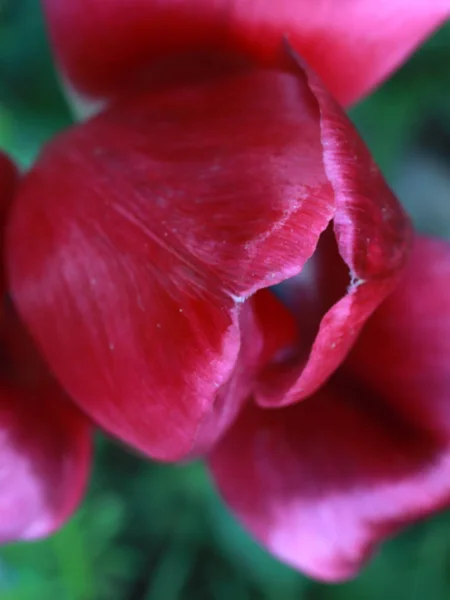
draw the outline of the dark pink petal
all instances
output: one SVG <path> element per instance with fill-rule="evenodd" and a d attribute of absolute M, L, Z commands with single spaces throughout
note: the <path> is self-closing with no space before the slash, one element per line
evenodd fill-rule
<path fill-rule="evenodd" d="M 90 438 L 90 426 L 87 419 L 72 405 L 56 382 L 51 378 L 18 319 L 12 306 L 5 295 L 5 284 L 2 265 L 0 287 L 0 512 L 0 543 L 22 539 L 30 539 L 46 535 L 58 528 L 71 514 L 80 500 L 85 488 L 89 470 L 91 449 Z M 17 173 L 14 166 L 5 156 L 0 154 L 0 207 L 2 224 L 17 181 Z M 3 244 L 3 226 L 0 237 Z"/>
<path fill-rule="evenodd" d="M 408 246 L 408 223 L 343 113 L 325 94 L 314 96 L 299 66 L 297 76 L 235 67 L 219 72 L 202 63 L 195 71 L 165 72 L 162 81 L 120 102 L 95 119 L 60 136 L 46 150 L 24 182 L 11 215 L 7 241 L 9 270 L 14 298 L 22 316 L 58 379 L 83 408 L 108 431 L 156 458 L 173 461 L 196 452 L 218 436 L 248 395 L 250 382 L 267 358 L 265 343 L 246 343 L 266 334 L 245 331 L 259 321 L 245 301 L 257 291 L 297 275 L 316 248 L 319 237 L 334 217 L 340 250 L 354 277 L 348 302 L 354 329 L 322 370 L 320 348 L 315 353 L 306 384 L 313 390 L 336 368 L 356 336 L 357 329 L 390 290 L 403 265 Z M 273 402 L 282 402 L 287 392 L 272 385 Z M 319 341 L 333 335 L 333 321 Z M 244 367 L 250 371 L 245 386 L 240 374 Z M 297 373 L 290 387 L 301 387 Z"/>
<path fill-rule="evenodd" d="M 62 525 L 78 505 L 85 490 L 89 469 L 91 453 L 89 436 L 90 432 L 87 421 L 69 402 L 57 385 L 27 389 L 22 389 L 14 383 L 10 384 L 2 381 L 0 387 L 0 543 L 11 541 L 38 538 L 49 534 Z"/>
<path fill-rule="evenodd" d="M 309 68 L 303 65 L 308 83 L 317 101 L 320 112 L 321 134 L 325 170 L 335 193 L 336 211 L 333 220 L 333 233 L 330 228 L 325 234 L 315 253 L 299 277 L 293 278 L 281 285 L 281 293 L 288 296 L 288 303 L 299 320 L 299 346 L 297 356 L 287 361 L 270 365 L 262 377 L 260 388 L 256 391 L 256 400 L 262 405 L 286 405 L 304 398 L 315 392 L 338 366 L 351 348 L 367 318 L 393 289 L 404 266 L 410 244 L 410 224 L 401 207 L 385 182 L 364 144 L 342 111 Z"/>
<path fill-rule="evenodd" d="M 59 386 L 48 373 L 16 317 L 12 306 L 5 299 L 0 329 L 0 543 L 39 538 L 50 534 L 60 527 L 72 514 L 80 502 L 86 489 L 91 464 L 91 424 L 70 401 Z"/>
<path fill-rule="evenodd" d="M 418 238 L 407 272 L 394 292 L 369 321 L 348 359 L 323 389 L 302 403 L 280 410 L 263 410 L 250 403 L 212 455 L 210 464 L 221 493 L 237 516 L 262 544 L 282 560 L 318 578 L 333 581 L 354 575 L 379 542 L 406 524 L 450 504 L 450 370 L 450 246 L 446 243 Z"/>
<path fill-rule="evenodd" d="M 356 101 L 400 65 L 419 44 L 450 15 L 450 0 L 393 0 L 387 3 L 368 0 L 226 0 L 143 0 L 139 2 L 123 0 L 43 0 L 54 47 L 65 74 L 78 91 L 93 96 L 118 95 L 130 81 L 144 78 L 149 68 L 157 59 L 194 52 L 231 52 L 250 57 L 260 64 L 279 64 L 281 40 L 286 37 L 307 62 L 317 71 L 335 96 L 345 104 Z"/>
<path fill-rule="evenodd" d="M 387 405 L 394 405 L 399 417 L 409 421 L 416 427 L 425 431 L 435 439 L 447 444 L 450 434 L 450 333 L 450 243 L 420 236 L 416 238 L 408 270 L 396 290 L 378 310 L 368 323 L 355 349 L 349 356 L 348 367 L 357 373 L 359 380 L 384 399 Z"/>

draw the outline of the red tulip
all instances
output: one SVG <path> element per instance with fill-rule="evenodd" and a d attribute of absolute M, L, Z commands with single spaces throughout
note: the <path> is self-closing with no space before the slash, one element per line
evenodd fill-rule
<path fill-rule="evenodd" d="M 22 184 L 10 215 L 7 244 L 11 291 L 20 313 L 58 380 L 83 409 L 106 430 L 156 459 L 173 460 L 197 456 L 215 443 L 254 388 L 256 379 L 264 369 L 264 403 L 285 402 L 312 394 L 327 380 L 351 347 L 366 319 L 392 290 L 405 263 L 409 246 L 409 223 L 346 116 L 313 76 L 297 65 L 296 75 L 244 67 L 221 70 L 204 65 L 193 72 L 164 74 L 163 80 L 122 100 L 96 118 L 59 136 L 47 147 Z M 302 365 L 294 341 L 291 355 L 280 356 L 274 351 L 283 345 L 285 329 L 293 341 L 296 333 L 291 317 L 265 289 L 299 274 L 315 251 L 320 236 L 327 227 L 337 240 L 338 269 L 347 273 L 338 295 L 321 303 L 320 310 L 303 334 Z M 270 376 L 270 360 L 286 362 L 284 382 Z M 335 255 L 332 261 L 318 259 L 325 278 L 335 276 Z M 279 333 L 277 320 L 287 321 Z"/>
<path fill-rule="evenodd" d="M 345 104 L 352 103 L 366 94 L 405 60 L 420 43 L 450 15 L 449 0 L 250 0 L 43 0 L 51 37 L 64 74 L 78 92 L 92 97 L 116 95 L 129 85 L 144 79 L 155 60 L 195 53 L 229 52 L 247 57 L 263 66 L 278 64 L 281 44 L 285 38 L 319 75 L 337 99 Z"/>
<path fill-rule="evenodd" d="M 384 76 L 448 13 L 448 2 L 410 3 L 401 19 L 395 19 L 404 3 L 379 4 L 350 0 L 334 5 L 324 0 L 305 12 L 302 2 L 219 2 L 163 3 L 111 1 L 59 2 L 45 1 L 54 42 L 65 76 L 78 91 L 96 98 L 115 97 L 97 117 L 56 137 L 21 183 L 9 215 L 6 244 L 9 285 L 16 308 L 55 377 L 77 404 L 104 429 L 155 459 L 173 461 L 206 454 L 222 494 L 250 530 L 277 556 L 320 578 L 337 579 L 352 575 L 374 543 L 399 525 L 447 503 L 445 487 L 435 475 L 444 468 L 445 428 L 431 417 L 445 400 L 444 342 L 438 338 L 432 308 L 444 323 L 450 318 L 442 286 L 448 274 L 445 246 L 418 241 L 409 270 L 404 274 L 410 246 L 410 225 L 347 117 L 310 68 L 289 49 L 285 37 L 322 76 L 343 103 L 356 99 Z M 433 289 L 423 312 L 414 283 Z M 267 289 L 278 284 L 278 299 Z M 390 347 L 377 356 L 386 339 Z M 422 401 L 430 391 L 432 405 Z"/>
<path fill-rule="evenodd" d="M 0 542 L 22 539 L 30 539 L 46 535 L 61 525 L 74 510 L 85 488 L 90 462 L 90 435 L 88 422 L 68 400 L 62 390 L 49 374 L 19 320 L 6 294 L 3 274 L 1 278 L 0 334 Z M 5 212 L 12 196 L 17 179 L 17 174 L 12 164 L 4 155 L 0 153 L 0 190 L 1 218 L 4 228 Z"/>

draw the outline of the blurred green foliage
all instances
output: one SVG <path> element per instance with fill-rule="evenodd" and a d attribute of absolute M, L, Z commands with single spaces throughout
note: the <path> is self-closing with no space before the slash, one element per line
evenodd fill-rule
<path fill-rule="evenodd" d="M 450 515 L 444 514 L 414 527 L 386 545 L 357 579 L 347 584 L 331 586 L 314 583 L 271 558 L 244 533 L 218 499 L 203 467 L 198 464 L 174 467 L 151 464 L 102 438 L 98 441 L 95 466 L 90 492 L 78 513 L 60 533 L 42 542 L 11 545 L 0 550 L 0 600 L 353 600 L 447 600 L 450 596 Z M 10 151 L 24 168 L 32 162 L 44 141 L 72 122 L 52 65 L 37 0 L 0 0 L 0 146 Z M 351 112 L 352 116 L 389 179 L 394 178 L 396 170 L 408 151 L 423 140 L 431 123 L 439 123 L 440 135 L 447 135 L 450 122 L 450 29 L 448 25 L 438 33 L 384 86 Z M 450 152 L 449 147 L 441 144 L 429 152 Z"/>
<path fill-rule="evenodd" d="M 441 128 L 450 134 L 450 104 L 449 100 L 450 86 L 450 26 L 448 23 L 428 41 L 394 76 L 351 112 L 353 119 L 369 145 L 378 163 L 389 179 L 407 149 L 416 142 L 417 138 L 431 122 L 439 121 Z"/>

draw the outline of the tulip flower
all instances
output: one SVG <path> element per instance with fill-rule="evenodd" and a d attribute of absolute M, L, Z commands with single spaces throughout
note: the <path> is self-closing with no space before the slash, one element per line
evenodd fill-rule
<path fill-rule="evenodd" d="M 162 79 L 122 99 L 91 120 L 55 137 L 24 179 L 15 198 L 8 224 L 7 253 L 11 291 L 20 314 L 55 375 L 72 398 L 104 429 L 153 458 L 173 461 L 200 455 L 214 445 L 252 391 L 254 383 L 271 360 L 286 362 L 282 390 L 278 378 L 265 377 L 265 400 L 271 404 L 278 397 L 307 397 L 322 385 L 342 361 L 368 317 L 393 289 L 407 259 L 410 242 L 410 224 L 347 117 L 309 70 L 298 65 L 296 74 L 228 64 L 220 73 L 208 64 L 194 65 L 193 72 L 163 74 Z M 314 254 L 321 234 L 328 229 L 336 237 L 337 251 L 324 261 L 325 277 L 334 275 L 337 254 L 348 275 L 333 302 L 323 304 L 318 320 L 303 333 L 302 361 L 298 361 L 295 341 L 284 358 L 277 355 L 276 330 L 279 311 L 276 299 L 259 299 L 258 293 L 298 275 Z"/>
<path fill-rule="evenodd" d="M 5 281 L 2 273 L 0 317 L 0 350 L 1 354 L 0 389 L 0 432 L 1 436 L 0 457 L 0 542 L 30 539 L 47 535 L 59 527 L 70 515 L 75 508 L 84 491 L 89 470 L 91 449 L 90 440 L 90 427 L 88 421 L 67 398 L 64 392 L 48 372 L 20 321 L 6 293 Z M 17 171 L 5 155 L 0 154 L 0 194 L 2 231 L 4 227 L 5 214 L 17 181 Z"/>
<path fill-rule="evenodd" d="M 419 286 L 430 285 L 435 319 L 449 320 L 450 307 L 436 301 L 446 276 L 446 248 L 418 240 L 408 267 L 411 238 L 410 223 L 347 117 L 326 86 L 344 103 L 357 99 L 388 74 L 448 13 L 448 2 L 393 2 L 379 6 L 359 0 L 317 2 L 306 11 L 306 2 L 140 2 L 79 0 L 65 3 L 47 0 L 44 4 L 63 78 L 80 95 L 103 103 L 98 115 L 60 134 L 48 144 L 16 192 L 6 229 L 6 261 L 9 289 L 17 310 L 55 378 L 77 405 L 106 431 L 155 460 L 178 461 L 206 455 L 222 495 L 251 532 L 278 557 L 319 578 L 338 579 L 352 575 L 375 543 L 399 525 L 449 502 L 433 468 L 445 448 L 445 431 L 435 425 L 423 396 L 430 391 L 432 406 L 445 402 L 444 348 L 414 292 L 414 272 Z M 391 340 L 393 363 L 377 357 L 385 340 Z M 419 354 L 410 353 L 404 339 L 412 341 Z M 428 269 L 440 256 L 439 270 Z"/>

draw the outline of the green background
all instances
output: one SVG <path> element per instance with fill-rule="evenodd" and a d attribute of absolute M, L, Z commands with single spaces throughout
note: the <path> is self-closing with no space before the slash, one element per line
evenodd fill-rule
<path fill-rule="evenodd" d="M 355 581 L 334 586 L 315 583 L 282 565 L 258 548 L 234 521 L 216 495 L 201 464 L 170 467 L 148 463 L 100 436 L 97 441 L 96 462 L 89 493 L 76 515 L 59 534 L 42 542 L 10 545 L 0 549 L 0 600 L 353 600 L 450 600 L 450 514 L 443 514 L 409 529 L 384 547 Z M 450 27 L 443 28 L 383 87 L 350 113 L 394 189 L 413 215 L 420 230 L 447 236 L 450 231 Z M 31 163 L 45 140 L 72 121 L 59 90 L 46 41 L 37 0 L 0 0 L 0 146 L 13 154 L 23 167 Z"/>

